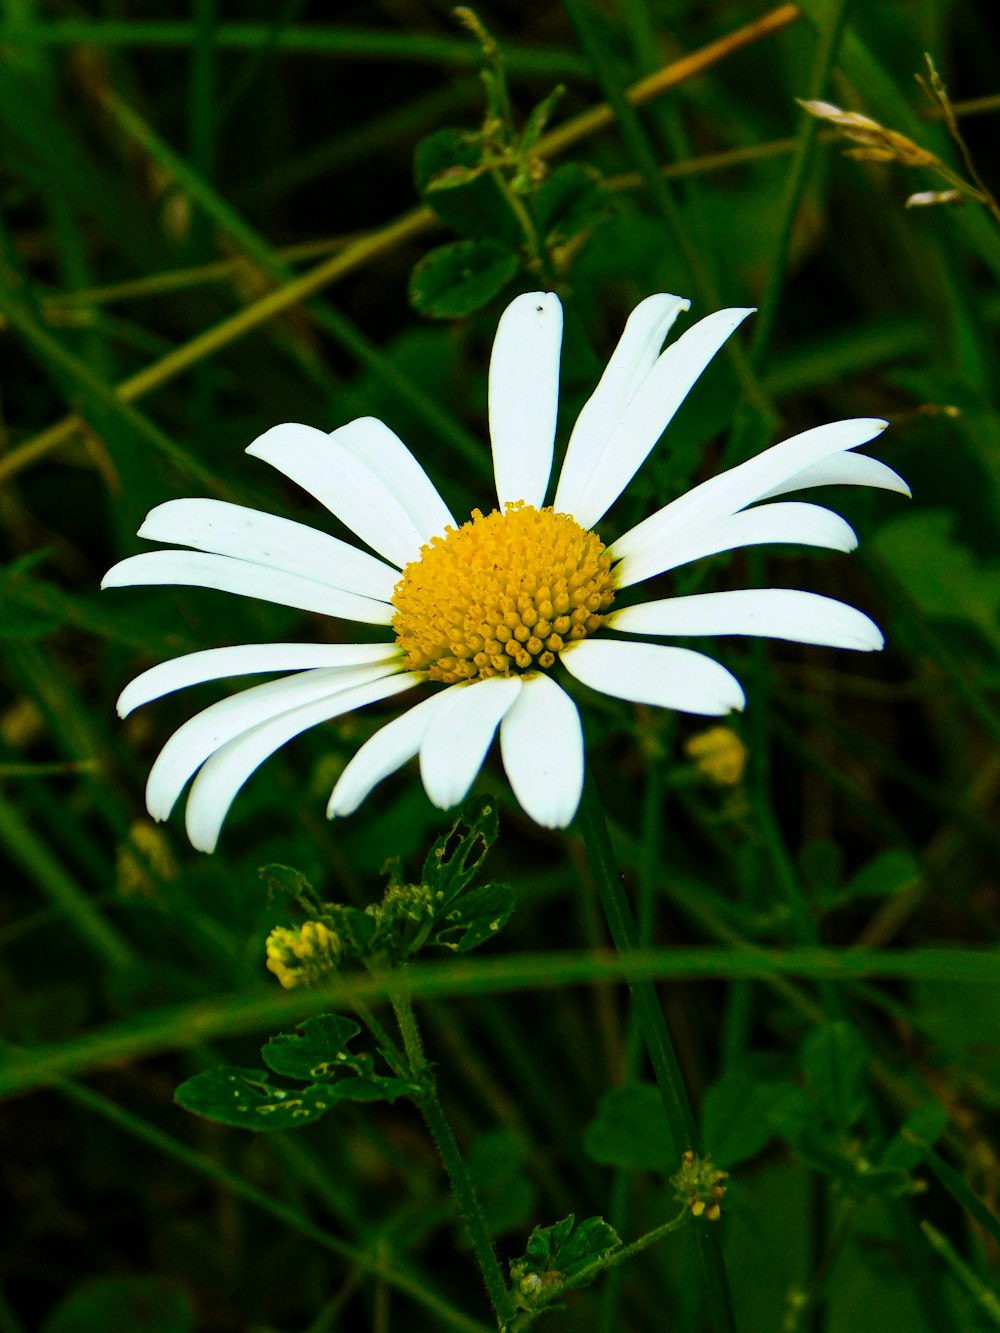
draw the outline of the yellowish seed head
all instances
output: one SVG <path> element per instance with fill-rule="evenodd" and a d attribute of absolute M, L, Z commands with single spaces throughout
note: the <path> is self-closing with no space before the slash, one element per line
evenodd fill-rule
<path fill-rule="evenodd" d="M 742 781 L 749 754 L 747 747 L 737 734 L 726 726 L 715 726 L 694 735 L 687 740 L 684 747 L 688 756 L 694 763 L 699 773 L 721 786 L 736 786 Z"/>
<path fill-rule="evenodd" d="M 268 936 L 266 943 L 266 966 L 277 978 L 284 989 L 312 985 L 336 969 L 341 947 L 339 937 L 321 921 L 311 919 L 294 928 L 275 927 Z"/>
<path fill-rule="evenodd" d="M 597 534 L 582 528 L 571 516 L 519 503 L 485 516 L 475 509 L 470 521 L 433 539 L 405 569 L 391 599 L 396 611 L 392 626 L 405 656 L 405 668 L 446 684 L 551 667 L 563 647 L 596 632 L 614 598 L 611 558 Z"/>

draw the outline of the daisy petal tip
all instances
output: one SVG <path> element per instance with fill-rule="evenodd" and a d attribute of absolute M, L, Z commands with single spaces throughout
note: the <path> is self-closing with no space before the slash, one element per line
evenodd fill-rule
<path fill-rule="evenodd" d="M 194 850 L 210 855 L 215 852 L 218 842 L 218 832 L 188 828 L 188 834 L 189 840 Z"/>
<path fill-rule="evenodd" d="M 885 646 L 885 636 L 874 622 L 870 622 L 863 633 L 859 633 L 855 647 L 857 651 L 872 652 L 882 651 Z"/>
<path fill-rule="evenodd" d="M 354 799 L 341 795 L 335 787 L 329 799 L 326 809 L 326 819 L 331 820 L 347 817 L 355 812 L 361 804 L 361 799 Z"/>
<path fill-rule="evenodd" d="M 245 452 L 252 457 L 263 457 L 267 462 L 267 454 L 272 447 L 306 434 L 324 437 L 324 432 L 303 423 L 285 422 L 274 425 L 253 440 L 246 448 Z"/>

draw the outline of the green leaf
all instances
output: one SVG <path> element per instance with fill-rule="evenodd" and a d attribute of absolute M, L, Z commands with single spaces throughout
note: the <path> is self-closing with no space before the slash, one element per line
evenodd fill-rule
<path fill-rule="evenodd" d="M 613 206 L 611 198 L 601 183 L 601 179 L 595 171 L 574 163 L 566 163 L 553 170 L 530 197 L 530 207 L 538 230 L 550 245 L 559 245 L 591 228 L 608 217 Z"/>
<path fill-rule="evenodd" d="M 529 111 L 520 135 L 519 149 L 521 154 L 527 155 L 538 141 L 545 129 L 557 104 L 565 94 L 566 86 L 558 85 Z"/>
<path fill-rule="evenodd" d="M 881 528 L 875 536 L 876 551 L 899 578 L 922 611 L 932 618 L 963 623 L 978 630 L 996 651 L 1000 651 L 1000 562 L 980 560 L 954 537 L 955 515 L 948 510 L 926 509 L 903 515 Z"/>
<path fill-rule="evenodd" d="M 919 882 L 922 873 L 919 861 L 908 851 L 890 849 L 876 856 L 857 872 L 843 887 L 837 897 L 842 901 L 863 897 L 891 896 L 899 893 Z"/>
<path fill-rule="evenodd" d="M 526 1172 L 526 1147 L 511 1130 L 498 1130 L 476 1138 L 467 1156 L 467 1169 L 482 1207 L 489 1233 L 495 1236 L 525 1227 L 530 1219 L 536 1199 L 536 1188 Z"/>
<path fill-rule="evenodd" d="M 258 873 L 267 887 L 269 900 L 276 896 L 283 896 L 299 904 L 309 913 L 316 914 L 321 904 L 309 880 L 298 869 L 282 864 L 272 863 L 259 867 Z"/>
<path fill-rule="evenodd" d="M 803 1043 L 800 1053 L 801 1068 L 830 1121 L 840 1130 L 847 1131 L 861 1116 L 864 1106 L 863 1098 L 865 1077 L 870 1056 L 867 1042 L 857 1029 L 844 1020 L 821 1025 L 810 1032 Z"/>
<path fill-rule="evenodd" d="M 222 1124 L 255 1130 L 275 1130 L 296 1127 L 321 1119 L 344 1096 L 338 1087 L 314 1085 L 292 1090 L 273 1085 L 259 1071 L 232 1067 L 201 1072 L 179 1086 L 174 1094 L 176 1102 L 189 1111 Z"/>
<path fill-rule="evenodd" d="M 82 1284 L 61 1301 L 41 1325 L 41 1333 L 189 1333 L 194 1327 L 194 1312 L 186 1294 L 166 1278 L 156 1275 L 98 1277 Z"/>
<path fill-rule="evenodd" d="M 422 870 L 422 882 L 435 894 L 441 894 L 446 905 L 468 886 L 480 869 L 487 854 L 498 834 L 499 822 L 497 802 L 492 796 L 476 796 L 466 801 L 459 817 L 448 832 L 437 839 L 426 856 Z"/>
<path fill-rule="evenodd" d="M 478 310 L 495 297 L 517 273 L 520 263 L 518 256 L 504 244 L 494 240 L 485 239 L 454 242 L 431 250 L 412 270 L 409 285 L 409 296 L 412 306 L 421 313 L 434 318 L 459 318 Z"/>
<path fill-rule="evenodd" d="M 346 1051 L 346 1046 L 360 1031 L 359 1025 L 352 1020 L 333 1014 L 325 1014 L 308 1020 L 293 1033 L 281 1034 L 269 1040 L 261 1051 L 262 1060 L 273 1072 L 282 1076 L 303 1081 L 316 1081 L 336 1078 L 346 1070 L 357 1071 L 360 1060 Z"/>
<path fill-rule="evenodd" d="M 425 137 L 417 146 L 414 158 L 415 185 L 423 200 L 462 237 L 471 240 L 494 239 L 516 246 L 521 239 L 520 228 L 501 187 L 482 162 L 482 148 L 476 138 L 461 130 L 446 128 Z"/>
<path fill-rule="evenodd" d="M 429 942 L 464 953 L 493 938 L 509 920 L 516 904 L 515 895 L 509 887 L 501 884 L 489 884 L 461 895 L 453 907 L 439 916 L 440 923 L 431 933 Z"/>
<path fill-rule="evenodd" d="M 782 1086 L 767 1113 L 767 1118 L 775 1133 L 788 1144 L 795 1146 L 807 1135 L 814 1126 L 821 1126 L 824 1118 L 823 1110 L 816 1097 L 805 1088 L 797 1084 L 789 1083 Z"/>
<path fill-rule="evenodd" d="M 281 1034 L 267 1042 L 260 1054 L 271 1072 L 284 1077 L 309 1083 L 306 1087 L 288 1088 L 272 1082 L 267 1072 L 229 1067 L 202 1072 L 177 1088 L 176 1102 L 192 1112 L 226 1124 L 255 1129 L 284 1129 L 318 1120 L 340 1101 L 392 1101 L 420 1090 L 414 1081 L 376 1073 L 372 1055 L 349 1053 L 346 1048 L 360 1030 L 357 1022 L 329 1013 L 306 1021 L 292 1034 Z"/>
<path fill-rule="evenodd" d="M 566 1288 L 585 1287 L 595 1279 L 600 1270 L 585 1272 L 598 1261 L 622 1245 L 616 1230 L 600 1217 L 592 1217 L 576 1225 L 574 1214 L 570 1215 L 550 1227 L 535 1227 L 528 1240 L 525 1255 L 511 1263 L 510 1270 L 519 1303 L 526 1309 L 538 1309 L 548 1304 Z"/>
<path fill-rule="evenodd" d="M 372 945 L 378 930 L 378 923 L 372 913 L 342 904 L 324 904 L 321 914 L 325 922 L 342 940 L 346 954 L 359 958 L 365 957 Z"/>
<path fill-rule="evenodd" d="M 705 1146 L 717 1167 L 726 1168 L 757 1155 L 774 1136 L 775 1128 L 767 1116 L 788 1085 L 761 1079 L 748 1070 L 737 1069 L 720 1077 L 705 1092 L 701 1108 L 702 1127 Z"/>
<path fill-rule="evenodd" d="M 909 1113 L 899 1130 L 887 1146 L 881 1158 L 881 1166 L 911 1173 L 924 1160 L 929 1149 L 935 1145 L 947 1126 L 949 1117 L 947 1108 L 937 1101 L 930 1100 L 921 1104 Z"/>
<path fill-rule="evenodd" d="M 633 1170 L 671 1171 L 676 1167 L 678 1156 L 658 1088 L 648 1083 L 635 1083 L 607 1092 L 600 1100 L 597 1116 L 586 1129 L 583 1142 L 587 1155 L 598 1164 Z"/>

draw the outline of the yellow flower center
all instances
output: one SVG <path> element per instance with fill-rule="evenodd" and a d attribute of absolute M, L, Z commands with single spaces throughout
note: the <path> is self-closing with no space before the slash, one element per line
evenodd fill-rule
<path fill-rule="evenodd" d="M 471 521 L 432 539 L 405 568 L 391 598 L 396 611 L 392 626 L 405 656 L 405 668 L 446 684 L 553 666 L 557 654 L 571 641 L 582 639 L 600 628 L 614 595 L 610 556 L 596 533 L 584 530 L 571 516 L 519 503 L 486 516 L 474 509 Z"/>

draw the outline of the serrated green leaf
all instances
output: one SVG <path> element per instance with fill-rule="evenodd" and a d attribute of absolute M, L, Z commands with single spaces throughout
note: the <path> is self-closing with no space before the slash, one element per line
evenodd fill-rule
<path fill-rule="evenodd" d="M 864 1084 L 870 1053 L 867 1042 L 857 1029 L 844 1020 L 821 1025 L 811 1031 L 803 1043 L 800 1053 L 801 1068 L 830 1121 L 840 1130 L 847 1131 L 859 1119 L 864 1107 Z"/>
<path fill-rule="evenodd" d="M 556 1223 L 546 1227 L 536 1226 L 532 1231 L 526 1246 L 526 1255 L 540 1264 L 549 1264 L 557 1252 L 568 1239 L 575 1225 L 575 1215 L 571 1213 Z"/>
<path fill-rule="evenodd" d="M 66 1296 L 47 1317 L 41 1327 L 41 1333 L 190 1333 L 194 1326 L 194 1311 L 186 1294 L 168 1279 L 155 1274 L 96 1278 L 82 1284 Z"/>
<path fill-rule="evenodd" d="M 409 284 L 409 296 L 412 306 L 421 313 L 434 318 L 459 318 L 474 312 L 492 300 L 515 275 L 520 265 L 519 257 L 503 243 L 488 239 L 455 242 L 432 250 L 413 268 Z"/>
<path fill-rule="evenodd" d="M 607 1092 L 600 1100 L 597 1116 L 586 1129 L 583 1142 L 587 1155 L 598 1164 L 634 1170 L 670 1171 L 677 1165 L 679 1151 L 675 1146 L 659 1091 L 653 1084 L 635 1083 Z"/>
<path fill-rule="evenodd" d="M 574 1284 L 573 1278 L 596 1260 L 620 1245 L 620 1239 L 614 1228 L 600 1217 L 592 1217 L 581 1222 L 557 1250 L 554 1257 L 556 1267 L 563 1273 L 569 1285 L 587 1285 L 594 1277 L 589 1277 L 585 1282 Z"/>
<path fill-rule="evenodd" d="M 261 1050 L 263 1062 L 275 1073 L 285 1077 L 305 1081 L 319 1081 L 336 1078 L 346 1071 L 356 1071 L 360 1063 L 359 1057 L 351 1055 L 346 1049 L 348 1044 L 361 1030 L 357 1023 L 340 1015 L 326 1014 L 308 1020 L 293 1033 L 285 1033 L 271 1038 Z"/>
<path fill-rule="evenodd" d="M 546 1288 L 559 1292 L 564 1288 L 585 1287 L 595 1279 L 597 1272 L 587 1272 L 596 1262 L 622 1244 L 614 1228 L 600 1217 L 587 1218 L 576 1226 L 574 1213 L 548 1227 L 536 1227 L 529 1238 L 524 1256 L 511 1263 L 511 1273 L 520 1302 L 527 1308 L 541 1308 L 550 1302 Z"/>

